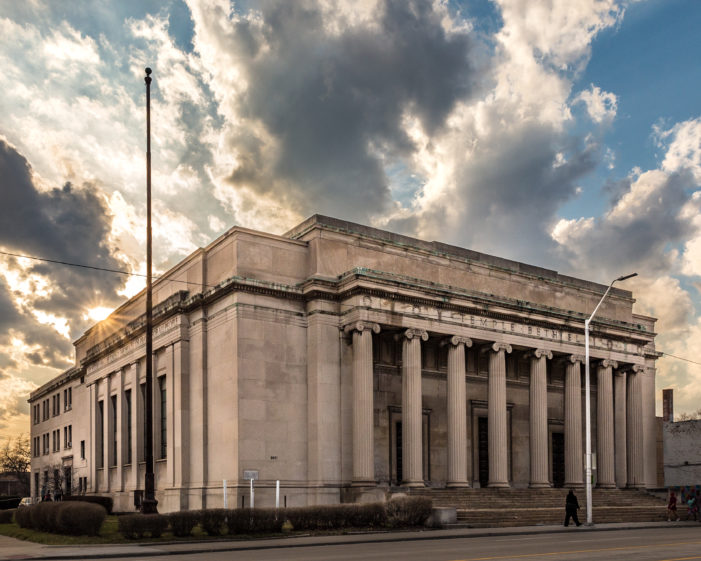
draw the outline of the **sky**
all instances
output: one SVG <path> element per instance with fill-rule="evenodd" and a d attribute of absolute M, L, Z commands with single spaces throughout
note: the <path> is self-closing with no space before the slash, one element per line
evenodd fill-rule
<path fill-rule="evenodd" d="M 163 272 L 234 225 L 281 234 L 315 212 L 430 240 L 436 240 L 544 267 L 605 284 L 625 273 L 640 274 L 621 286 L 635 292 L 635 312 L 657 317 L 658 350 L 701 363 L 701 110 L 698 93 L 701 89 L 701 2 L 690 0 L 309 0 L 283 1 L 176 0 L 70 1 L 27 0 L 0 5 L 0 251 L 138 273 L 145 272 L 145 66 L 152 67 L 154 268 Z M 74 364 L 72 341 L 144 285 L 144 278 L 70 267 L 0 254 L 0 438 L 29 432 L 28 393 Z M 701 408 L 701 365 L 667 356 L 658 361 L 657 390 L 674 387 L 676 414 Z"/>

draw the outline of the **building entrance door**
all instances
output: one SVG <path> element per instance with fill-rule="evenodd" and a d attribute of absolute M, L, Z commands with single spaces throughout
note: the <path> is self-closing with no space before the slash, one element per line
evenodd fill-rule
<path fill-rule="evenodd" d="M 487 417 L 478 417 L 478 470 L 480 487 L 487 487 L 489 479 L 489 467 L 488 444 L 488 421 Z"/>
<path fill-rule="evenodd" d="M 565 468 L 564 439 L 564 434 L 553 432 L 552 435 L 552 482 L 554 487 L 563 487 L 565 482 Z"/>

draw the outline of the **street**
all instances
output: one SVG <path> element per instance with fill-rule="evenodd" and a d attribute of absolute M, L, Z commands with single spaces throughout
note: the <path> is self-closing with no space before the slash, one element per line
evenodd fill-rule
<path fill-rule="evenodd" d="M 590 531 L 575 529 L 569 532 L 483 537 L 464 537 L 448 539 L 427 539 L 404 541 L 308 546 L 296 546 L 290 541 L 290 546 L 203 553 L 176 553 L 170 550 L 169 560 L 271 560 L 283 559 L 293 561 L 336 560 L 390 561 L 394 560 L 411 561 L 481 561 L 526 559 L 530 560 L 547 559 L 570 561 L 611 561 L 629 559 L 640 561 L 683 561 L 701 559 L 701 525 L 687 526 L 668 525 L 664 527 L 614 531 Z M 256 547 L 256 542 L 247 542 L 243 547 Z M 137 555 L 127 557 L 135 560 L 141 557 Z"/>

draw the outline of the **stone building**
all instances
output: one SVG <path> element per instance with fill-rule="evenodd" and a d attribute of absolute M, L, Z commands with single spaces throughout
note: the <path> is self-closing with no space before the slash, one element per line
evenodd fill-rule
<path fill-rule="evenodd" d="M 225 479 L 230 505 L 247 500 L 249 477 L 256 478 L 256 506 L 271 506 L 277 479 L 289 506 L 376 498 L 394 486 L 580 487 L 584 482 L 584 323 L 607 287 L 548 270 L 436 242 L 428 242 L 327 217 L 314 216 L 282 236 L 235 227 L 182 261 L 154 283 L 154 449 L 157 496 L 160 511 L 222 506 Z M 144 292 L 129 300 L 75 342 L 76 366 L 32 393 L 32 487 L 36 496 L 57 477 L 77 492 L 113 495 L 117 510 L 130 510 L 144 480 Z M 591 349 L 593 442 L 597 458 L 597 484 L 602 487 L 656 486 L 654 318 L 634 314 L 632 292 L 613 288 L 592 325 Z"/>
<path fill-rule="evenodd" d="M 701 420 L 686 420 L 688 421 L 664 422 L 663 427 L 664 487 L 672 487 L 696 486 L 701 485 Z"/>

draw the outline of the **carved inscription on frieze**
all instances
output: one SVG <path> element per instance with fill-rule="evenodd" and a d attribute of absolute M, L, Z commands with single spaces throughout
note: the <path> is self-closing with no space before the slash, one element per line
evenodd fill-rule
<path fill-rule="evenodd" d="M 141 335 L 116 349 L 115 351 L 88 365 L 86 373 L 90 374 L 116 361 L 135 350 L 145 346 L 145 335 Z M 176 316 L 160 324 L 153 329 L 153 337 L 154 341 L 176 327 L 180 324 L 180 318 Z"/>
<path fill-rule="evenodd" d="M 474 314 L 467 314 L 454 311 L 444 311 L 434 307 L 414 304 L 399 304 L 386 299 L 373 297 L 371 304 L 369 296 L 363 296 L 363 306 L 387 312 L 398 312 L 405 315 L 418 316 L 422 319 L 431 319 L 478 329 L 537 338 L 560 342 L 584 345 L 584 334 L 572 331 L 535 326 L 523 323 L 500 320 Z M 590 345 L 595 348 L 628 353 L 643 354 L 643 349 L 640 345 L 591 336 Z"/>

